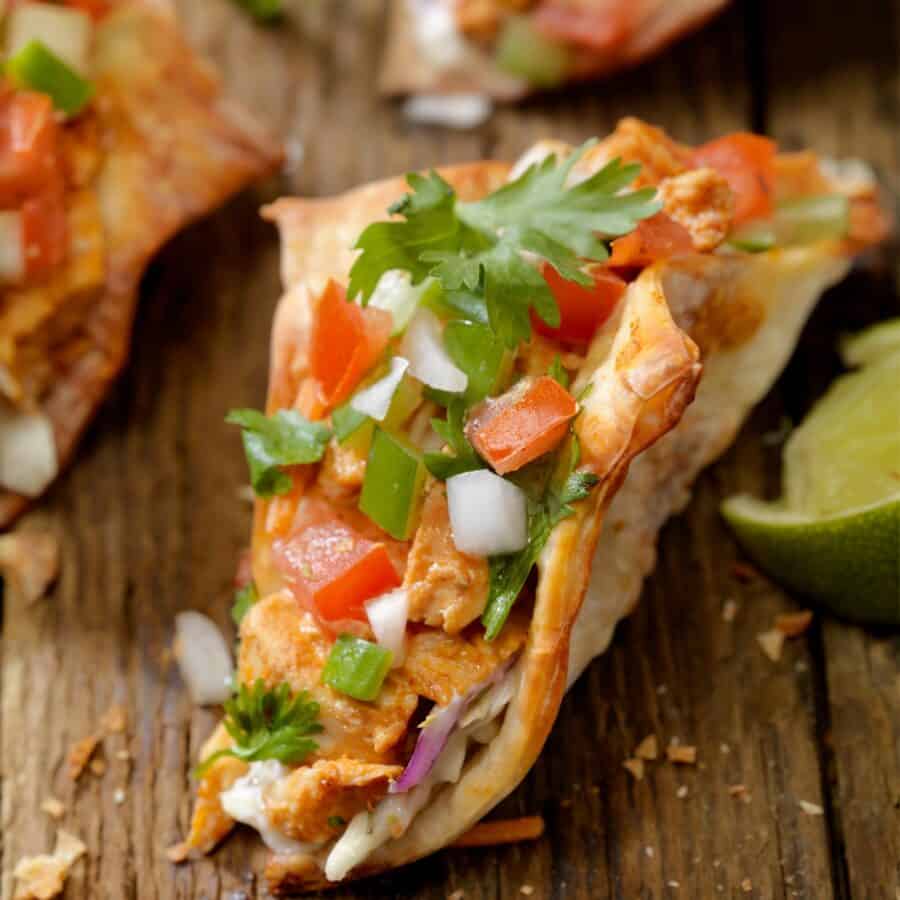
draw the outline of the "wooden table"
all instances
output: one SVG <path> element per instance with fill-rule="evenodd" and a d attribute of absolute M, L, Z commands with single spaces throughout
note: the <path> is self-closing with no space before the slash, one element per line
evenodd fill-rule
<path fill-rule="evenodd" d="M 264 855 L 249 834 L 238 834 L 206 862 L 174 868 L 162 853 L 186 831 L 190 805 L 188 771 L 216 715 L 192 708 L 175 666 L 165 664 L 176 610 L 204 609 L 226 629 L 235 561 L 248 536 L 249 507 L 237 496 L 246 474 L 237 436 L 222 420 L 228 407 L 262 404 L 270 320 L 279 291 L 276 234 L 254 214 L 261 201 L 289 191 L 318 196 L 408 168 L 493 156 L 511 158 L 542 134 L 575 141 L 607 131 L 622 114 L 646 116 L 689 142 L 741 127 L 768 131 L 788 147 L 808 144 L 825 153 L 864 156 L 876 164 L 895 198 L 900 184 L 900 4 L 877 1 L 739 2 L 709 26 L 640 70 L 500 113 L 475 132 L 453 134 L 406 125 L 397 107 L 380 101 L 373 88 L 386 26 L 378 0 L 290 0 L 291 22 L 280 29 L 256 29 L 228 0 L 181 0 L 181 14 L 190 37 L 222 65 L 230 90 L 288 137 L 292 166 L 282 181 L 247 194 L 171 243 L 147 275 L 130 364 L 89 432 L 70 471 L 34 515 L 63 533 L 62 575 L 50 598 L 30 607 L 8 591 L 2 637 L 2 897 L 11 897 L 12 871 L 19 857 L 49 849 L 56 824 L 38 807 L 52 793 L 67 805 L 64 825 L 88 843 L 88 857 L 74 869 L 65 897 L 98 900 L 242 899 L 266 895 L 257 873 Z M 620 627 L 612 648 L 572 689 L 538 765 L 499 812 L 544 815 L 548 832 L 536 843 L 495 849 L 444 852 L 389 877 L 336 891 L 331 897 L 444 898 L 461 888 L 467 900 L 523 897 L 590 898 L 900 898 L 900 643 L 894 633 L 869 631 L 823 617 L 774 664 L 761 653 L 754 636 L 796 603 L 766 580 L 737 581 L 732 568 L 739 554 L 716 512 L 719 499 L 736 490 L 777 491 L 778 448 L 760 438 L 802 414 L 837 369 L 834 338 L 842 331 L 898 311 L 896 246 L 879 269 L 855 273 L 823 300 L 778 388 L 757 410 L 729 454 L 700 479 L 692 506 L 663 533 L 658 567 L 637 613 Z M 108 772 L 72 783 L 66 773 L 66 751 L 116 702 L 128 708 L 130 765 L 107 749 Z M 698 746 L 698 766 L 652 763 L 639 783 L 621 765 L 636 743 L 648 733 Z M 740 605 L 735 621 L 724 622 L 721 609 L 731 599 Z M 822 807 L 823 815 L 805 813 L 799 801 Z"/>

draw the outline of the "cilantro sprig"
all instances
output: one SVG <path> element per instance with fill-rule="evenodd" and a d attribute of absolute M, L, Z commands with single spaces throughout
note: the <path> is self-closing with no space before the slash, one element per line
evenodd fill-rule
<path fill-rule="evenodd" d="M 286 763 L 300 763 L 319 746 L 311 736 L 324 730 L 318 720 L 320 707 L 304 690 L 294 697 L 287 682 L 269 690 L 262 679 L 258 679 L 252 687 L 240 683 L 235 695 L 224 704 L 225 713 L 224 726 L 234 742 L 232 746 L 214 752 L 195 768 L 195 777 L 202 778 L 216 760 L 229 755 L 246 762 L 273 759 Z"/>
<path fill-rule="evenodd" d="M 660 208 L 654 189 L 626 190 L 640 169 L 616 159 L 587 179 L 571 186 L 565 185 L 571 170 L 594 142 L 588 142 L 559 164 L 553 155 L 527 169 L 520 177 L 477 202 L 461 202 L 450 184 L 437 173 L 407 175 L 410 192 L 388 210 L 401 218 L 374 223 L 364 230 L 355 247 L 362 251 L 351 268 L 348 297 L 360 296 L 365 304 L 384 272 L 396 268 L 409 272 L 415 284 L 429 276 L 437 278 L 453 306 L 455 298 L 464 298 L 468 307 L 484 304 L 487 320 L 497 337 L 510 349 L 531 337 L 530 311 L 531 307 L 551 328 L 559 325 L 559 309 L 539 269 L 527 259 L 527 252 L 547 261 L 564 278 L 587 286 L 591 279 L 580 269 L 585 260 L 599 262 L 609 258 L 605 240 L 630 232 L 640 220 L 655 214 Z"/>
<path fill-rule="evenodd" d="M 243 443 L 250 473 L 252 487 L 257 496 L 267 497 L 288 492 L 292 486 L 292 479 L 280 467 L 315 462 L 321 459 L 331 435 L 331 429 L 319 422 L 311 422 L 295 410 L 280 410 L 269 418 L 259 411 L 251 409 L 234 409 L 226 417 L 226 422 L 241 426 Z"/>
<path fill-rule="evenodd" d="M 576 471 L 580 456 L 578 440 L 573 435 L 563 450 L 556 477 L 547 478 L 548 465 L 546 461 L 540 461 L 522 472 L 518 480 L 528 498 L 528 544 L 518 553 L 490 558 L 489 566 L 489 595 L 482 619 L 486 640 L 494 640 L 502 629 L 516 600 L 556 525 L 576 512 L 571 504 L 587 498 L 599 479 L 592 472 Z"/>
<path fill-rule="evenodd" d="M 424 459 L 426 467 L 433 476 L 441 480 L 445 480 L 453 476 L 477 469 L 484 468 L 484 464 L 466 437 L 464 428 L 466 407 L 464 398 L 451 398 L 447 404 L 447 416 L 445 420 L 435 418 L 431 420 L 431 424 L 436 433 L 445 441 L 452 453 L 434 452 L 425 452 Z"/>

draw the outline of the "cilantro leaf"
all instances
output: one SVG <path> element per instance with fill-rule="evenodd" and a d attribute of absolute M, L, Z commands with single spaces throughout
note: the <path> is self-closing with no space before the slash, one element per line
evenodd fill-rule
<path fill-rule="evenodd" d="M 538 500 L 528 496 L 528 545 L 518 553 L 490 558 L 489 564 L 489 596 L 482 618 L 487 640 L 493 640 L 499 634 L 555 526 L 575 512 L 571 504 L 587 498 L 599 479 L 594 473 L 575 471 L 580 455 L 577 441 L 573 436 L 563 450 L 561 461 L 563 470 L 559 479 L 551 479 Z M 535 482 L 543 475 L 538 469 L 533 473 Z"/>
<path fill-rule="evenodd" d="M 453 456 L 440 452 L 429 452 L 424 455 L 425 466 L 433 476 L 441 480 L 472 470 L 483 468 L 482 461 L 466 437 L 464 429 L 465 400 L 459 397 L 455 397 L 448 402 L 446 420 L 432 419 L 431 424 L 435 431 L 446 443 L 453 452 Z"/>
<path fill-rule="evenodd" d="M 411 191 L 389 209 L 398 219 L 372 224 L 363 231 L 355 247 L 361 252 L 352 266 L 348 296 L 367 301 L 384 272 L 394 268 L 410 272 L 414 284 L 431 275 L 440 282 L 447 305 L 463 308 L 468 317 L 480 322 L 484 313 L 495 335 L 510 349 L 531 336 L 530 309 L 552 327 L 559 325 L 559 310 L 548 284 L 526 254 L 534 254 L 554 267 L 565 279 L 588 285 L 591 279 L 581 269 L 584 260 L 603 261 L 609 256 L 605 240 L 631 231 L 640 220 L 656 213 L 660 208 L 652 188 L 626 191 L 640 167 L 623 164 L 617 159 L 577 185 L 565 185 L 574 165 L 590 146 L 588 142 L 559 164 L 552 155 L 480 201 L 460 202 L 451 186 L 437 173 L 407 175 Z"/>
<path fill-rule="evenodd" d="M 236 626 L 240 627 L 244 617 L 250 609 L 259 599 L 259 595 L 254 582 L 250 581 L 243 587 L 235 591 L 234 600 L 231 611 L 232 618 Z"/>
<path fill-rule="evenodd" d="M 286 682 L 273 689 L 268 689 L 262 679 L 258 679 L 252 687 L 240 683 L 236 695 L 224 703 L 225 713 L 224 726 L 234 742 L 233 746 L 214 752 L 195 768 L 195 777 L 201 778 L 216 760 L 225 756 L 231 756 L 247 762 L 275 759 L 285 763 L 300 763 L 319 746 L 311 736 L 324 730 L 319 722 L 319 706 L 305 690 L 293 697 L 289 686 Z"/>
<path fill-rule="evenodd" d="M 242 439 L 250 473 L 252 487 L 258 496 L 267 497 L 288 492 L 292 485 L 292 479 L 279 467 L 315 462 L 321 459 L 331 435 L 330 429 L 324 424 L 310 421 L 294 410 L 280 410 L 271 417 L 252 409 L 234 409 L 226 417 L 226 422 L 243 427 Z"/>

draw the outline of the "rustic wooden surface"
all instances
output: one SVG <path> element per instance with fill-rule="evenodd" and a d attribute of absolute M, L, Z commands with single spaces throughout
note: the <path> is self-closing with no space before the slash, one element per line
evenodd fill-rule
<path fill-rule="evenodd" d="M 192 40 L 221 64 L 231 91 L 288 138 L 291 164 L 283 179 L 242 196 L 168 246 L 146 278 L 131 362 L 81 447 L 75 464 L 32 517 L 63 534 L 63 573 L 50 598 L 30 607 L 7 591 L 2 636 L 0 767 L 2 774 L 2 898 L 11 897 L 13 867 L 21 856 L 50 849 L 56 824 L 38 808 L 51 793 L 67 805 L 64 825 L 88 843 L 87 859 L 75 868 L 64 896 L 94 900 L 245 900 L 266 895 L 258 878 L 263 854 L 248 834 L 238 834 L 206 862 L 174 868 L 162 852 L 185 833 L 189 814 L 188 770 L 215 717 L 191 707 L 175 668 L 165 663 L 174 612 L 203 609 L 226 628 L 234 561 L 248 534 L 249 510 L 236 493 L 245 476 L 238 440 L 221 419 L 229 406 L 260 404 L 264 393 L 270 320 L 278 289 L 276 237 L 254 214 L 259 204 L 285 190 L 322 195 L 408 168 L 488 156 L 512 157 L 536 137 L 553 133 L 574 141 L 605 130 L 628 112 L 659 122 L 687 141 L 742 127 L 768 130 L 784 143 L 867 157 L 877 165 L 895 198 L 900 187 L 900 4 L 870 0 L 805 4 L 746 0 L 651 64 L 603 83 L 502 111 L 483 127 L 465 135 L 411 127 L 373 92 L 384 32 L 383 5 L 375 0 L 289 0 L 290 22 L 277 30 L 256 29 L 226 0 L 180 0 L 183 23 Z M 720 498 L 734 490 L 777 491 L 778 448 L 760 438 L 776 430 L 784 415 L 799 417 L 836 371 L 835 336 L 899 309 L 896 246 L 879 268 L 855 273 L 823 300 L 778 388 L 756 411 L 731 452 L 699 480 L 693 505 L 664 532 L 659 565 L 637 613 L 620 628 L 611 649 L 573 688 L 537 767 L 499 812 L 544 814 L 548 833 L 533 845 L 445 852 L 385 878 L 336 891 L 331 897 L 443 898 L 460 888 L 470 900 L 522 897 L 521 886 L 533 885 L 533 898 L 808 898 L 900 898 L 900 646 L 895 633 L 868 631 L 823 618 L 775 664 L 761 654 L 754 637 L 794 603 L 766 580 L 736 581 L 732 568 L 739 554 L 715 511 Z M 103 748 L 109 771 L 72 784 L 65 772 L 69 744 L 92 732 L 112 702 L 129 709 L 129 731 Z M 698 746 L 697 768 L 651 763 L 645 780 L 636 783 L 620 765 L 637 742 L 650 732 Z M 740 604 L 734 623 L 721 620 L 728 599 Z M 803 813 L 800 800 L 823 807 L 822 817 Z M 127 745 L 134 758 L 126 765 L 114 752 Z M 728 793 L 735 784 L 746 785 L 746 800 Z"/>

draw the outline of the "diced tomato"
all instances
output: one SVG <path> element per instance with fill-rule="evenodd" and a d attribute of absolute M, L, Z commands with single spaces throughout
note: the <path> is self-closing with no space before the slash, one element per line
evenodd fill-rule
<path fill-rule="evenodd" d="M 577 403 L 573 396 L 551 377 L 541 376 L 534 380 L 515 386 L 505 395 L 487 403 L 471 417 L 466 429 L 467 436 L 478 451 L 497 473 L 501 475 L 518 469 L 553 449 L 565 437 L 569 422 L 577 413 Z"/>
<path fill-rule="evenodd" d="M 57 165 L 56 155 L 58 130 L 51 99 L 47 95 L 26 91 L 14 91 L 4 86 L 0 91 L 0 208 L 15 208 L 28 196 L 41 190 L 54 175 Z"/>
<path fill-rule="evenodd" d="M 330 279 L 319 301 L 312 330 L 311 351 L 311 374 L 318 382 L 322 403 L 329 408 L 337 405 L 347 398 L 365 374 L 374 364 L 387 346 L 392 328 L 392 318 L 390 312 L 372 307 L 365 308 L 347 301 L 344 287 Z"/>
<path fill-rule="evenodd" d="M 740 132 L 717 139 L 694 149 L 691 160 L 695 167 L 710 167 L 726 178 L 735 196 L 735 209 L 734 220 L 736 224 L 752 219 L 767 217 L 772 214 L 775 180 L 774 163 L 777 146 L 772 140 L 753 134 Z"/>
<path fill-rule="evenodd" d="M 365 601 L 398 587 L 401 581 L 384 544 L 367 540 L 341 521 L 331 520 L 307 526 L 288 539 L 274 541 L 273 550 L 277 566 L 290 580 L 297 593 L 310 599 L 321 618 L 327 621 L 354 620 L 366 621 L 364 606 Z"/>
<path fill-rule="evenodd" d="M 110 5 L 108 0 L 65 0 L 65 6 L 82 11 L 89 15 L 95 21 L 99 21 L 110 11 Z"/>
<path fill-rule="evenodd" d="M 57 175 L 37 194 L 26 200 L 22 207 L 26 275 L 29 279 L 43 277 L 63 262 L 66 257 L 69 243 L 64 190 L 61 178 Z"/>
<path fill-rule="evenodd" d="M 692 252 L 694 247 L 691 235 L 685 227 L 676 222 L 663 211 L 649 218 L 642 220 L 634 231 L 612 242 L 612 253 L 607 265 L 614 267 L 641 267 L 649 265 L 659 259 Z"/>
<path fill-rule="evenodd" d="M 632 30 L 634 18 L 633 12 L 634 6 L 633 0 L 621 0 L 596 4 L 572 4 L 555 0 L 546 0 L 534 11 L 533 20 L 535 27 L 549 38 L 559 41 L 578 45 L 596 51 L 606 51 L 620 45 Z"/>
<path fill-rule="evenodd" d="M 626 287 L 626 283 L 620 277 L 604 268 L 596 268 L 590 273 L 595 282 L 590 286 L 583 286 L 564 278 L 551 266 L 545 264 L 541 273 L 550 287 L 560 312 L 560 325 L 553 329 L 532 312 L 532 325 L 538 333 L 562 341 L 581 343 L 589 342 L 597 330 L 611 314 Z"/>

